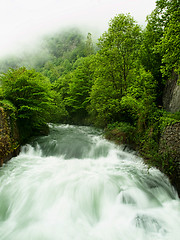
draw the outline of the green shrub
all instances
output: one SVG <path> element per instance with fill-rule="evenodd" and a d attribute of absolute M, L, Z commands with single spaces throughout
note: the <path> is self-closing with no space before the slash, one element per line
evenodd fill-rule
<path fill-rule="evenodd" d="M 38 73 L 34 70 L 28 70 L 23 67 L 15 70 L 11 69 L 5 74 L 1 75 L 0 79 L 2 83 L 4 99 L 5 98 L 14 104 L 17 110 L 17 119 L 22 139 L 23 140 L 27 139 L 30 135 L 36 135 L 40 133 L 47 132 L 47 124 L 46 124 L 50 117 L 51 110 L 53 107 L 51 95 L 51 86 L 49 80 L 42 75 L 43 74 Z"/>

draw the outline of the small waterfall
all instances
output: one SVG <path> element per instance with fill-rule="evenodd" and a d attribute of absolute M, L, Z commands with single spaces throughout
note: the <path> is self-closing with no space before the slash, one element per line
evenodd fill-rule
<path fill-rule="evenodd" d="M 149 168 L 132 152 L 123 150 L 123 147 L 114 145 L 103 138 L 100 130 L 90 127 L 50 124 L 50 136 L 39 137 L 22 147 L 20 155 L 10 161 L 0 169 L 0 240 L 101 240 L 179 240 L 180 230 L 180 201 L 176 192 L 165 175 L 154 168 Z"/>

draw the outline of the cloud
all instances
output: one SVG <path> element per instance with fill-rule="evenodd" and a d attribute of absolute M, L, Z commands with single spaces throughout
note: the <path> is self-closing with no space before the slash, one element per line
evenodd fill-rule
<path fill-rule="evenodd" d="M 107 29 L 109 20 L 119 13 L 130 13 L 140 24 L 144 24 L 146 16 L 151 13 L 155 6 L 155 0 L 79 0 L 0 0 L 0 56 L 21 49 L 23 46 L 33 42 L 46 33 L 54 31 L 61 28 L 74 25 L 83 27 L 91 30 L 94 29 L 101 33 Z"/>

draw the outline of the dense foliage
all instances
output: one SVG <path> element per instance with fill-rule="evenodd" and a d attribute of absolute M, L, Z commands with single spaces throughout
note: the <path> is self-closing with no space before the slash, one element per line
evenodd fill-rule
<path fill-rule="evenodd" d="M 170 75 L 180 73 L 180 9 L 178 0 L 157 0 L 155 9 L 147 19 L 147 25 L 145 29 L 141 28 L 129 14 L 119 14 L 110 21 L 108 30 L 99 38 L 97 48 L 93 42 L 92 36 L 89 32 L 86 39 L 78 30 L 72 29 L 44 39 L 43 50 L 34 56 L 30 55 L 23 59 L 12 58 L 1 63 L 1 71 L 10 67 L 14 67 L 1 77 L 3 88 L 0 92 L 0 96 L 11 101 L 18 110 L 18 120 L 23 132 L 27 130 L 32 135 L 41 130 L 47 121 L 64 122 L 78 124 L 91 124 L 109 129 L 115 129 L 118 136 L 125 136 L 126 142 L 139 146 L 139 150 L 146 158 L 155 159 L 158 153 L 158 143 L 161 132 L 166 125 L 174 121 L 180 121 L 179 113 L 169 115 L 162 108 L 162 95 L 165 84 Z M 18 67 L 25 64 L 28 69 Z M 28 70 L 31 66 L 36 70 Z"/>
<path fill-rule="evenodd" d="M 46 124 L 49 119 L 49 115 L 50 111 L 49 110 L 53 107 L 51 95 L 50 90 L 51 88 L 49 80 L 42 75 L 43 74 L 38 73 L 34 70 L 28 70 L 25 68 L 20 68 L 16 70 L 11 69 L 5 74 L 1 76 L 2 89 L 4 97 L 13 103 L 16 108 L 18 113 L 17 118 L 18 124 L 23 138 L 26 138 L 32 135 L 36 135 L 36 134 L 44 131 L 46 127 L 47 129 Z"/>

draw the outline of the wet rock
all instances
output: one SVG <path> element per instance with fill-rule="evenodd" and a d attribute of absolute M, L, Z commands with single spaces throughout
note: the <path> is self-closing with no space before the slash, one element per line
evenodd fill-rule
<path fill-rule="evenodd" d="M 150 216 L 141 214 L 138 214 L 134 220 L 135 221 L 133 221 L 135 225 L 137 228 L 141 228 L 145 230 L 147 232 L 160 232 L 164 234 L 167 232 L 162 226 L 158 220 Z"/>

